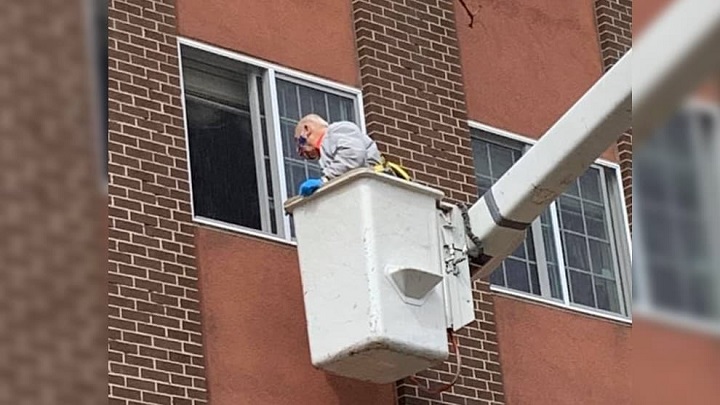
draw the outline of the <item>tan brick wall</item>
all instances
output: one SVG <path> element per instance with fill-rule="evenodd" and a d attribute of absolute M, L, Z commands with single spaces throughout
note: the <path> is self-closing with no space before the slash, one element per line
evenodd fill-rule
<path fill-rule="evenodd" d="M 148 404 L 185 405 L 206 403 L 205 377 L 194 245 L 182 110 L 180 96 L 174 0 L 110 0 L 109 5 L 108 33 L 109 39 L 109 201 L 109 337 L 108 341 L 110 404 Z"/>
<path fill-rule="evenodd" d="M 385 155 L 409 168 L 417 181 L 444 190 L 449 200 L 457 202 L 473 202 L 477 199 L 466 107 L 455 22 L 453 0 L 353 0 L 353 10 L 367 127 L 370 135 L 376 139 Z M 463 365 L 460 380 L 452 389 L 439 395 L 428 395 L 418 390 L 415 384 L 408 380 L 397 383 L 398 401 L 400 405 L 461 404 L 503 404 L 504 399 L 493 307 L 488 284 L 480 281 L 475 286 L 477 321 L 459 332 Z M 442 366 L 419 373 L 419 382 L 434 387 L 451 379 L 455 369 L 453 355 L 450 360 Z"/>
<path fill-rule="evenodd" d="M 607 70 L 613 66 L 632 45 L 632 0 L 596 0 L 595 5 L 599 38 L 604 69 Z M 628 131 L 619 140 L 617 145 L 619 162 L 621 166 L 623 187 L 626 199 L 626 203 L 631 229 L 632 227 L 632 131 Z"/>

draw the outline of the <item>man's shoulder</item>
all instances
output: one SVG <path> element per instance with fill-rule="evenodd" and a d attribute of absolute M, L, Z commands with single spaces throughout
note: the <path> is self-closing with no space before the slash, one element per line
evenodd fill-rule
<path fill-rule="evenodd" d="M 331 123 L 328 127 L 328 133 L 337 134 L 357 133 L 361 133 L 361 130 L 358 125 L 353 122 L 349 121 L 339 121 Z"/>

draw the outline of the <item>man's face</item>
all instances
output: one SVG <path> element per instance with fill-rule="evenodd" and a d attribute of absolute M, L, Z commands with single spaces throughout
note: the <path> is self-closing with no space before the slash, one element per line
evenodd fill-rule
<path fill-rule="evenodd" d="M 314 160 L 318 159 L 320 154 L 319 150 L 313 145 L 316 144 L 316 131 L 313 125 L 309 124 L 305 124 L 298 133 L 295 134 L 295 138 L 298 154 L 305 159 Z"/>

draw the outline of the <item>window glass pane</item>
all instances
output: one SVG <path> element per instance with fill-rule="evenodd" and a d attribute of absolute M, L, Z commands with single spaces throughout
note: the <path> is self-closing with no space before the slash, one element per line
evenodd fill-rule
<path fill-rule="evenodd" d="M 679 244 L 678 249 L 681 253 L 682 259 L 690 261 L 694 258 L 706 258 L 708 255 L 708 239 L 704 234 L 705 226 L 699 219 L 692 217 L 685 217 L 677 219 L 677 224 L 678 240 Z"/>
<path fill-rule="evenodd" d="M 536 261 L 535 246 L 534 241 L 532 237 L 531 231 L 528 231 L 528 235 L 524 244 L 527 249 L 528 257 L 529 261 L 534 262 Z"/>
<path fill-rule="evenodd" d="M 562 285 L 561 283 L 559 269 L 557 265 L 548 263 L 547 268 L 548 266 L 548 273 L 551 291 L 552 298 L 559 299 L 563 299 L 562 289 Z"/>
<path fill-rule="evenodd" d="M 332 94 L 327 95 L 328 101 L 328 122 L 334 122 L 344 120 L 346 120 L 343 113 L 344 111 L 341 98 L 339 96 Z"/>
<path fill-rule="evenodd" d="M 498 267 L 498 269 L 491 274 L 490 279 L 490 280 L 493 285 L 506 286 L 505 277 L 504 263 L 502 265 Z"/>
<path fill-rule="evenodd" d="M 495 180 L 498 180 L 514 163 L 513 152 L 511 149 L 492 144 L 490 146 L 490 153 L 491 173 Z"/>
<path fill-rule="evenodd" d="M 673 309 L 679 309 L 685 307 L 683 297 L 683 290 L 677 287 L 682 286 L 679 272 L 673 270 L 673 265 L 651 261 L 651 269 L 649 276 L 651 291 L 654 300 L 654 304 L 662 308 Z"/>
<path fill-rule="evenodd" d="M 718 316 L 718 298 L 716 293 L 716 289 L 717 282 L 714 278 L 715 273 L 711 271 L 704 273 L 695 273 L 690 278 L 688 289 L 689 305 L 693 313 L 701 316 L 710 318 Z"/>
<path fill-rule="evenodd" d="M 249 82 L 251 69 L 246 65 L 233 60 L 183 46 L 183 72 L 191 173 L 192 179 L 192 195 L 195 212 L 197 216 L 261 230 L 261 219 L 254 151 L 254 136 L 251 124 Z"/>
<path fill-rule="evenodd" d="M 559 198 L 560 217 L 563 229 L 571 230 L 580 233 L 585 233 L 582 213 L 581 200 L 569 197 L 563 196 Z"/>
<path fill-rule="evenodd" d="M 594 295 L 591 276 L 587 274 L 574 271 L 569 271 L 572 296 L 573 302 L 579 304 L 591 307 L 595 307 Z"/>
<path fill-rule="evenodd" d="M 607 233 L 607 222 L 605 216 L 605 209 L 603 206 L 592 203 L 584 203 L 583 205 L 587 230 L 587 234 L 604 240 L 608 240 Z"/>
<path fill-rule="evenodd" d="M 357 120 L 356 114 L 355 103 L 353 99 L 346 98 L 341 100 L 343 109 L 342 120 L 354 122 L 359 124 L 359 120 Z"/>
<path fill-rule="evenodd" d="M 603 202 L 602 194 L 601 189 L 601 180 L 599 172 L 596 170 L 587 170 L 584 175 L 580 177 L 581 194 L 583 199 L 589 200 L 598 203 L 602 204 Z"/>
<path fill-rule="evenodd" d="M 530 280 L 532 291 L 531 291 L 533 294 L 540 295 L 541 293 L 540 289 L 540 285 L 537 266 L 533 264 L 530 264 L 529 267 Z"/>
<path fill-rule="evenodd" d="M 572 183 L 564 193 L 564 194 L 580 198 L 580 190 L 578 185 L 578 181 L 577 180 Z"/>
<path fill-rule="evenodd" d="M 525 248 L 525 243 L 527 242 L 522 242 L 518 247 L 511 255 L 511 257 L 519 258 L 522 259 L 526 259 Z"/>
<path fill-rule="evenodd" d="M 566 257 L 565 258 L 567 265 L 574 268 L 583 270 L 590 271 L 586 241 L 584 237 L 572 233 L 564 232 L 565 248 Z"/>
<path fill-rule="evenodd" d="M 475 138 L 472 139 L 473 153 L 474 165 L 476 176 L 486 179 L 491 176 L 490 165 L 490 161 L 488 155 L 488 143 Z M 492 184 L 492 180 L 488 179 L 488 184 Z"/>
<path fill-rule="evenodd" d="M 203 100 L 188 97 L 186 101 L 191 165 L 193 181 L 193 196 L 196 215 L 256 229 L 260 229 L 260 217 L 255 166 L 255 162 L 252 157 L 253 145 L 252 132 L 249 114 L 238 111 L 233 111 Z M 238 156 L 246 156 L 249 150 L 250 159 L 238 159 Z"/>
<path fill-rule="evenodd" d="M 596 274 L 607 278 L 614 279 L 614 272 L 612 262 L 611 248 L 609 243 L 596 241 L 591 239 L 589 241 L 593 272 Z"/>
<path fill-rule="evenodd" d="M 489 190 L 493 183 L 491 179 L 491 178 L 479 175 L 477 176 L 476 177 L 476 182 L 478 189 L 479 195 L 481 196 L 483 195 Z"/>
<path fill-rule="evenodd" d="M 670 174 L 674 179 L 664 179 L 673 183 L 674 192 L 675 209 L 687 212 L 693 212 L 700 209 L 700 192 L 698 184 L 698 173 L 692 170 L 684 168 L 673 170 Z"/>
<path fill-rule="evenodd" d="M 293 120 L 297 122 L 301 117 L 300 115 L 298 92 L 297 86 L 285 81 L 278 80 L 277 85 L 279 108 L 280 115 L 287 120 Z"/>
<path fill-rule="evenodd" d="M 669 257 L 672 253 L 674 246 L 672 242 L 673 238 L 673 233 L 670 221 L 665 211 L 660 209 L 642 206 L 638 211 L 643 217 L 638 228 L 642 235 L 645 248 L 654 256 Z"/>
<path fill-rule="evenodd" d="M 505 261 L 506 267 L 507 287 L 517 290 L 527 292 L 531 292 L 530 287 L 530 282 L 528 274 L 528 270 L 525 262 L 510 258 Z"/>
<path fill-rule="evenodd" d="M 620 312 L 616 282 L 599 278 L 594 278 L 597 295 L 598 308 L 604 310 L 614 312 Z"/>

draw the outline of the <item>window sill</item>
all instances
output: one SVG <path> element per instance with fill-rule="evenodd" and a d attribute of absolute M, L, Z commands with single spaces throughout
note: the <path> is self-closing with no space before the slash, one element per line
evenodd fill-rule
<path fill-rule="evenodd" d="M 536 296 L 531 294 L 520 292 L 505 288 L 491 285 L 490 288 L 493 293 L 514 298 L 519 298 L 524 300 L 536 302 L 574 312 L 620 323 L 627 325 L 632 325 L 632 319 L 619 315 L 615 315 L 600 311 L 573 306 L 569 306 L 562 302 Z"/>
<path fill-rule="evenodd" d="M 277 236 L 253 229 L 227 223 L 203 217 L 194 217 L 193 220 L 194 223 L 235 233 L 277 243 L 283 244 L 287 246 L 297 247 L 297 242 L 287 240 Z"/>
<path fill-rule="evenodd" d="M 720 337 L 720 320 L 703 319 L 684 314 L 672 312 L 650 307 L 646 305 L 637 305 L 634 312 L 638 320 L 646 320 L 652 322 L 661 324 L 691 332 L 700 333 L 716 337 Z"/>

